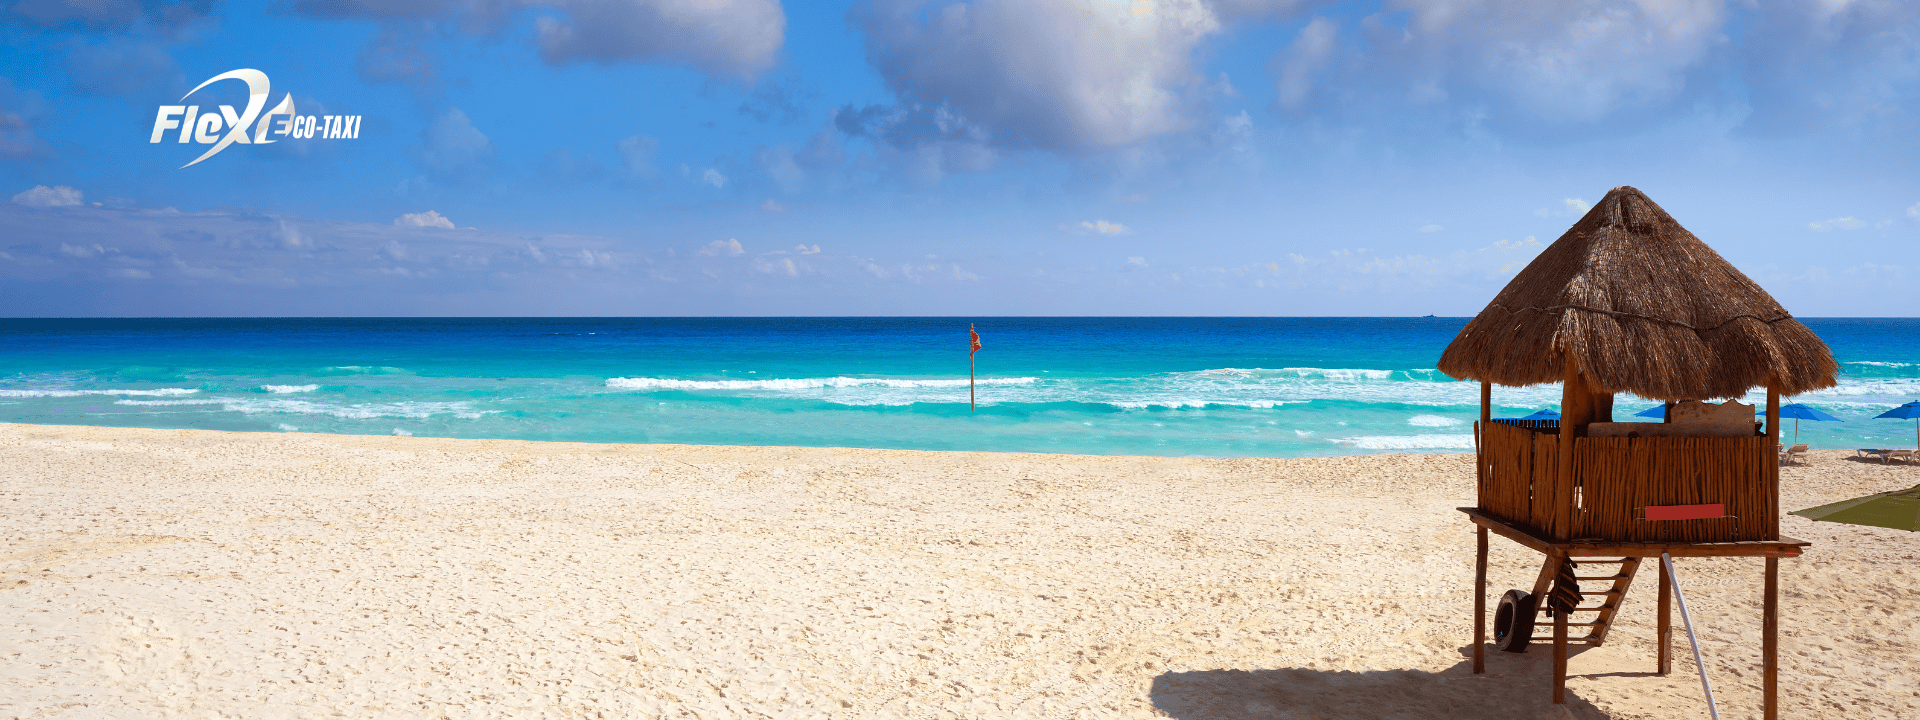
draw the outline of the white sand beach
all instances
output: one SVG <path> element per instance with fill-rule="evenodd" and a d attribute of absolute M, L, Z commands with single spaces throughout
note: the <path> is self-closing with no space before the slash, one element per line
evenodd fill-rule
<path fill-rule="evenodd" d="M 1374 455 L 1293 460 L 1168 458 L 800 448 L 627 445 L 3 425 L 0 443 L 0 718 L 1316 718 L 1706 718 L 1706 708 L 1683 633 L 1677 632 L 1673 675 L 1653 676 L 1654 563 L 1644 565 L 1606 646 L 1575 651 L 1565 711 L 1549 705 L 1550 652 L 1489 653 L 1487 675 L 1470 674 L 1474 527 L 1454 508 L 1472 504 L 1472 463 L 1465 455 Z M 1920 534 L 1787 518 L 1781 532 L 1814 543 L 1807 555 L 1782 561 L 1782 718 L 1913 718 L 1920 706 Z M 1725 718 L 1759 717 L 1760 558 L 1682 559 L 1678 566 Z M 1815 451 L 1807 465 L 1782 470 L 1783 508 L 1790 510 L 1920 484 L 1920 468 L 1858 462 L 1839 451 Z M 1531 583 L 1541 556 L 1494 537 L 1490 595 Z"/>

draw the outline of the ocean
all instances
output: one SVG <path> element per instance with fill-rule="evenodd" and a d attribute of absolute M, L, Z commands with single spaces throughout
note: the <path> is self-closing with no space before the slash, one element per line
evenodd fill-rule
<path fill-rule="evenodd" d="M 808 446 L 1228 457 L 1292 457 L 1385 452 L 1469 452 L 1478 383 L 1456 382 L 1432 368 L 1466 318 L 459 318 L 455 319 L 0 319 L 0 421 L 17 423 L 605 442 Z M 1914 424 L 1871 417 L 1920 396 L 1920 319 L 1801 319 L 1831 346 L 1844 372 L 1838 387 L 1789 399 L 1835 415 L 1843 422 L 1800 421 L 1798 440 L 1818 448 L 1913 447 Z M 1516 416 L 1558 405 L 1557 384 L 1495 390 L 1496 416 Z M 975 409 L 968 408 L 968 324 L 980 331 Z M 1623 396 L 1616 401 L 1617 420 L 1654 403 Z"/>

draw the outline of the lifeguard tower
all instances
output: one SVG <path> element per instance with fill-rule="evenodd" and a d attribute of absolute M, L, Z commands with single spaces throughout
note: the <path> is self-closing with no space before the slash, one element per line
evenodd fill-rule
<path fill-rule="evenodd" d="M 1824 343 L 1761 289 L 1639 191 L 1617 186 L 1512 280 L 1450 343 L 1437 367 L 1451 377 L 1481 381 L 1477 449 L 1477 506 L 1461 509 L 1477 526 L 1473 672 L 1484 673 L 1488 532 L 1544 553 L 1544 563 L 1530 593 L 1509 590 L 1495 619 L 1501 649 L 1523 650 L 1531 640 L 1535 618 L 1552 616 L 1553 702 L 1564 703 L 1568 643 L 1603 644 L 1643 558 L 1756 555 L 1764 558 L 1763 705 L 1766 719 L 1777 718 L 1778 559 L 1798 556 L 1809 543 L 1779 535 L 1778 469 L 1779 397 L 1833 386 L 1838 367 Z M 1498 421 L 1491 419 L 1492 385 L 1520 386 L 1563 382 L 1560 421 Z M 1664 423 L 1613 422 L 1613 397 L 1619 391 L 1667 403 Z M 1660 565 L 1657 672 L 1671 671 L 1670 575 Z M 1738 399 L 1757 386 L 1768 390 L 1764 426 Z M 1569 639 L 1569 628 L 1583 628 L 1586 635 Z"/>

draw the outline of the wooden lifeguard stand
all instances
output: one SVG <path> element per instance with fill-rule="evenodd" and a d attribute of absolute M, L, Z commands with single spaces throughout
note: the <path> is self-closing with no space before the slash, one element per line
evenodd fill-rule
<path fill-rule="evenodd" d="M 1529 596 L 1510 591 L 1495 622 L 1505 624 L 1507 649 L 1525 649 L 1536 614 L 1552 615 L 1553 701 L 1563 704 L 1569 642 L 1604 643 L 1643 558 L 1758 555 L 1765 559 L 1762 657 L 1765 718 L 1777 718 L 1778 558 L 1798 556 L 1809 543 L 1778 534 L 1778 398 L 1834 385 L 1838 368 L 1825 344 L 1761 289 L 1634 187 L 1616 187 L 1514 278 L 1447 348 L 1437 367 L 1451 377 L 1481 381 L 1481 416 L 1477 428 L 1477 506 L 1461 509 L 1477 526 L 1474 673 L 1484 672 L 1487 555 L 1489 531 L 1543 553 L 1545 561 Z M 1560 421 L 1495 421 L 1490 417 L 1492 385 L 1520 386 L 1563 382 Z M 1614 423 L 1611 408 L 1617 391 L 1668 403 L 1665 423 Z M 1546 595 L 1570 561 L 1581 568 L 1563 579 L 1605 582 L 1580 589 L 1599 603 L 1556 611 Z M 1660 571 L 1657 672 L 1670 672 L 1670 593 L 1673 583 L 1664 564 Z M 1700 400 L 1741 397 L 1756 386 L 1768 389 L 1765 426 L 1753 422 L 1750 405 L 1701 405 Z M 1600 575 L 1584 569 L 1589 564 L 1618 567 Z M 1588 628 L 1586 636 L 1569 639 L 1569 627 Z"/>

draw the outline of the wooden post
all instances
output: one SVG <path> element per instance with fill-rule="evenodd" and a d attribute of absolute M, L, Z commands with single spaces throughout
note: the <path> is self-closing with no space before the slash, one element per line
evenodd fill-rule
<path fill-rule="evenodd" d="M 1490 423 L 1491 383 L 1487 381 L 1482 381 L 1480 391 L 1480 421 L 1483 426 Z"/>
<path fill-rule="evenodd" d="M 1778 557 L 1769 555 L 1765 559 L 1765 580 L 1763 614 L 1763 716 L 1765 720 L 1777 720 L 1777 655 L 1778 607 L 1777 603 Z M 1767 431 L 1771 448 L 1777 453 L 1779 432 L 1779 393 L 1769 377 L 1767 399 Z M 1767 533 L 1768 539 L 1778 539 L 1778 511 L 1777 507 L 1779 463 L 1777 458 L 1765 464 L 1765 472 L 1775 497 L 1774 517 L 1766 519 L 1772 524 Z"/>
<path fill-rule="evenodd" d="M 1769 384 L 1767 395 L 1766 426 L 1767 435 L 1777 448 L 1779 434 L 1779 392 L 1771 386 L 1771 378 Z"/>
<path fill-rule="evenodd" d="M 1475 426 L 1476 472 L 1476 507 L 1486 510 L 1486 499 L 1477 495 L 1487 487 L 1488 462 L 1485 447 L 1485 434 L 1490 423 L 1491 382 L 1482 380 L 1480 390 L 1480 422 Z"/>
<path fill-rule="evenodd" d="M 1673 420 L 1672 413 L 1676 403 L 1672 402 L 1664 402 L 1663 418 L 1662 423 L 1671 423 Z"/>
<path fill-rule="evenodd" d="M 1770 555 L 1765 558 L 1765 582 L 1763 614 L 1763 716 L 1765 720 L 1778 720 L 1777 698 L 1778 640 L 1778 557 Z"/>
<path fill-rule="evenodd" d="M 1558 471 L 1553 483 L 1554 489 L 1550 500 L 1555 526 L 1549 530 L 1549 537 L 1560 542 L 1572 538 L 1572 493 L 1575 462 L 1574 453 L 1574 437 L 1578 428 L 1584 427 L 1590 398 L 1573 357 L 1570 353 L 1563 357 L 1564 373 L 1559 442 Z"/>
<path fill-rule="evenodd" d="M 1488 531 L 1486 527 L 1477 523 L 1477 549 L 1474 594 L 1474 638 L 1472 654 L 1474 675 L 1484 673 L 1486 597 L 1486 578 L 1488 554 Z"/>
<path fill-rule="evenodd" d="M 1762 473 L 1771 496 L 1768 507 L 1767 516 L 1759 520 L 1764 531 L 1763 539 L 1776 540 L 1779 536 L 1779 475 L 1780 471 L 1779 450 L 1780 396 L 1770 376 L 1768 380 L 1766 425 L 1768 438 L 1769 461 L 1763 464 Z"/>
<path fill-rule="evenodd" d="M 1553 656 L 1553 704 L 1565 704 L 1565 688 L 1568 670 L 1568 613 L 1556 610 L 1553 614 L 1553 639 L 1554 643 Z"/>
<path fill-rule="evenodd" d="M 1664 563 L 1660 563 L 1656 637 L 1657 653 L 1657 674 L 1664 676 L 1671 673 L 1671 648 L 1672 634 L 1670 609 L 1672 600 L 1671 595 L 1672 580 Z"/>

